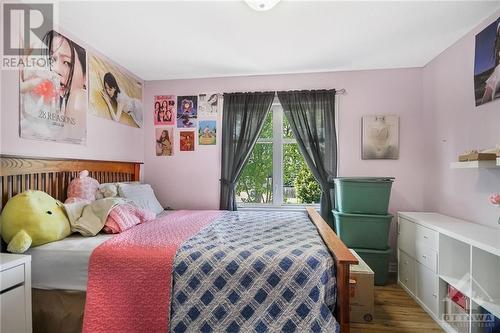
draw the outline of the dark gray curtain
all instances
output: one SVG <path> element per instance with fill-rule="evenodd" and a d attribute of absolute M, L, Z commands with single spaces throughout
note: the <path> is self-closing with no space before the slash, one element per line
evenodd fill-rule
<path fill-rule="evenodd" d="M 264 123 L 265 118 L 271 107 L 275 93 L 273 92 L 264 92 L 260 93 L 225 93 L 223 107 L 222 138 L 222 160 L 221 177 L 220 210 L 236 210 L 235 187 L 236 183 L 241 172 L 254 147 Z"/>
<path fill-rule="evenodd" d="M 317 91 L 300 91 L 278 92 L 278 96 L 286 117 L 287 117 L 301 152 L 313 175 L 320 185 L 322 191 L 321 200 L 321 209 L 320 214 L 330 225 L 333 229 L 333 216 L 331 212 L 333 205 L 333 180 L 337 175 L 337 147 L 335 127 L 335 90 L 319 90 Z"/>

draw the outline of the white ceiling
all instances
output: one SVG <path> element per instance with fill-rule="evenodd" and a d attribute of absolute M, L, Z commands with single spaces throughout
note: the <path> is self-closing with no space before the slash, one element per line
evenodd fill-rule
<path fill-rule="evenodd" d="M 83 2 L 68 1 L 59 3 L 60 26 L 145 80 L 152 80 L 327 71 L 414 67 L 423 66 L 481 22 L 500 8 L 500 1 L 457 1 L 397 2 L 283 1 L 269 12 L 258 12 L 251 9 L 242 1 L 139 1 Z"/>

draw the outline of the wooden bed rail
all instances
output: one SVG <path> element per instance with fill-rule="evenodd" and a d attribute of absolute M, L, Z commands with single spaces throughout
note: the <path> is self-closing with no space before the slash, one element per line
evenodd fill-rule
<path fill-rule="evenodd" d="M 72 179 L 76 178 L 81 170 L 88 170 L 91 177 L 97 179 L 100 183 L 111 182 L 140 181 L 140 166 L 143 162 L 105 161 L 76 159 L 31 157 L 7 155 L 0 155 L 1 164 L 0 171 L 0 186 L 2 193 L 0 211 L 11 196 L 29 189 L 45 191 L 50 195 L 63 202 L 66 198 L 67 187 Z"/>
<path fill-rule="evenodd" d="M 336 263 L 337 294 L 336 309 L 336 318 L 340 325 L 340 333 L 349 333 L 350 329 L 350 265 L 358 264 L 358 260 L 356 258 L 314 208 L 309 207 L 306 209 L 311 220 L 315 225 L 324 242 L 330 251 Z"/>

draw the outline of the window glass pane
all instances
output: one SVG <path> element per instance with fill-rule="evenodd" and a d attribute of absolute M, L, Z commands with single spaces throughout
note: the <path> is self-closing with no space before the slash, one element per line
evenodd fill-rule
<path fill-rule="evenodd" d="M 243 169 L 237 184 L 236 187 L 236 198 L 237 202 L 248 203 L 272 203 L 273 177 L 273 145 L 270 143 L 257 143 L 254 148 L 252 153 Z"/>
<path fill-rule="evenodd" d="M 304 204 L 319 203 L 321 192 L 319 185 L 308 168 L 297 144 L 283 144 L 283 204 Z"/>
<path fill-rule="evenodd" d="M 294 138 L 292 130 L 290 126 L 290 124 L 286 116 L 284 114 L 283 116 L 283 138 L 289 139 L 293 139 Z"/>
<path fill-rule="evenodd" d="M 266 116 L 266 118 L 261 132 L 259 136 L 259 138 L 264 139 L 273 137 L 273 114 L 271 110 Z"/>

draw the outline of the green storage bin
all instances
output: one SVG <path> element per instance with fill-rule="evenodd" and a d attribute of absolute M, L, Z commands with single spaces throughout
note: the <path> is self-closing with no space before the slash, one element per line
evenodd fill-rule
<path fill-rule="evenodd" d="M 352 248 L 362 248 L 383 250 L 387 248 L 390 227 L 393 215 L 378 215 L 341 213 L 337 211 L 333 210 L 333 213 L 335 221 L 335 229 L 337 234 L 347 247 Z"/>
<path fill-rule="evenodd" d="M 343 213 L 364 214 L 368 214 L 387 215 L 389 203 L 391 189 L 394 177 L 344 177 L 344 178 L 334 178 L 335 188 L 335 204 L 338 211 Z"/>
<path fill-rule="evenodd" d="M 391 247 L 384 250 L 380 250 L 364 249 L 355 248 L 353 249 L 374 272 L 374 285 L 385 285 L 388 279 L 389 263 L 390 258 L 391 254 Z"/>

